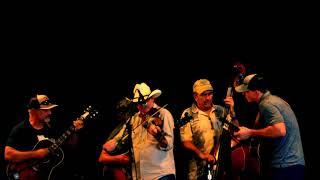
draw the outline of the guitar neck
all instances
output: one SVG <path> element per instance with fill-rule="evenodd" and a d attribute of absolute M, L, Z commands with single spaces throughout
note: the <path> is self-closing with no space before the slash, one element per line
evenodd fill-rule
<path fill-rule="evenodd" d="M 66 140 L 69 137 L 74 133 L 76 129 L 75 130 L 75 126 L 71 125 L 59 138 L 55 140 L 55 144 L 54 142 L 49 148 L 49 151 L 52 152 L 56 151 Z"/>
<path fill-rule="evenodd" d="M 59 146 L 65 142 L 68 137 L 75 132 L 75 128 L 73 125 L 71 126 L 57 139 L 55 143 L 56 144 Z"/>

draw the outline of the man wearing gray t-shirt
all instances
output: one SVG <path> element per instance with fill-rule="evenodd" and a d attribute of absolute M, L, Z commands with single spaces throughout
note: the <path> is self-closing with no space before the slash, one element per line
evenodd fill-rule
<path fill-rule="evenodd" d="M 242 93 L 248 102 L 253 102 L 259 104 L 259 109 L 260 117 L 259 121 L 260 129 L 250 129 L 246 127 L 240 127 L 240 130 L 234 134 L 239 140 L 244 140 L 253 137 L 258 137 L 262 138 L 262 149 L 268 149 L 268 151 L 265 150 L 261 158 L 268 160 L 268 164 L 263 167 L 267 167 L 267 171 L 263 171 L 263 177 L 274 179 L 284 180 L 288 179 L 293 180 L 304 179 L 304 169 L 305 163 L 304 156 L 300 134 L 298 123 L 295 115 L 290 106 L 287 102 L 280 98 L 271 94 L 267 89 L 266 83 L 262 76 L 255 74 L 250 74 L 244 78 L 243 83 L 235 88 L 236 91 Z M 265 164 L 265 161 L 261 162 Z"/>

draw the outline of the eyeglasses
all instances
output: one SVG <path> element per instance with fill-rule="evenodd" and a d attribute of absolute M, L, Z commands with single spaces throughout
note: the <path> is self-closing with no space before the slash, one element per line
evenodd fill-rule
<path fill-rule="evenodd" d="M 205 92 L 199 95 L 204 97 L 207 96 L 212 96 L 213 94 L 213 92 L 212 91 L 208 92 Z"/>
<path fill-rule="evenodd" d="M 42 102 L 41 101 L 40 105 L 48 105 L 52 103 L 48 100 L 46 100 Z"/>

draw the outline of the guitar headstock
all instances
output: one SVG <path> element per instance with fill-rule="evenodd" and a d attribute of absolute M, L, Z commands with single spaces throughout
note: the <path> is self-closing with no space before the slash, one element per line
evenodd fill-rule
<path fill-rule="evenodd" d="M 91 106 L 88 106 L 84 111 L 84 113 L 80 116 L 79 120 L 80 119 L 83 121 L 87 119 L 91 119 L 95 118 L 98 114 L 98 111 Z"/>

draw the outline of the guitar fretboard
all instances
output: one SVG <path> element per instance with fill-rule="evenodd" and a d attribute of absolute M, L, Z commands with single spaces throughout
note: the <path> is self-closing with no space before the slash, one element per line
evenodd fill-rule
<path fill-rule="evenodd" d="M 73 125 L 69 127 L 55 142 L 55 143 L 52 144 L 49 148 L 50 152 L 53 152 L 59 148 L 59 146 L 61 146 L 66 140 L 66 138 L 67 140 L 69 136 L 75 132 L 75 128 Z"/>
<path fill-rule="evenodd" d="M 56 139 L 55 143 L 54 143 L 49 147 L 49 151 L 53 153 L 55 151 L 65 142 L 68 137 L 76 131 L 76 127 L 73 125 L 72 125 L 57 139 Z M 90 117 L 94 116 L 98 113 L 97 112 L 92 110 L 91 106 L 90 105 L 87 109 L 87 111 L 78 118 L 79 120 L 83 121 Z"/>

